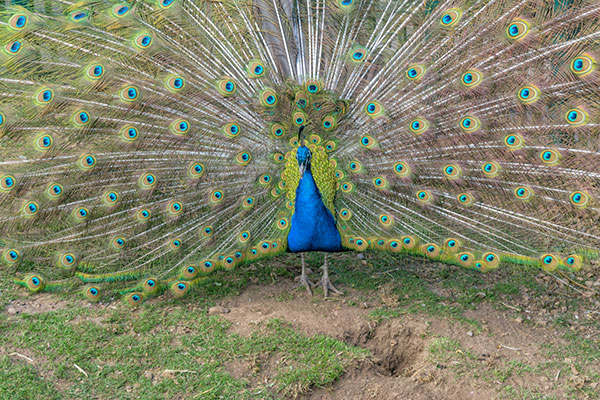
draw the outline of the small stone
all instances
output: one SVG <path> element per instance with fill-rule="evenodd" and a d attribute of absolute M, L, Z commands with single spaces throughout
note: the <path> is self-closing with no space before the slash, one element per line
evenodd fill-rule
<path fill-rule="evenodd" d="M 361 260 L 365 258 L 364 254 L 362 253 L 358 253 L 357 258 Z"/>
<path fill-rule="evenodd" d="M 482 292 L 477 292 L 479 293 L 476 293 L 475 297 L 480 298 L 482 299 L 486 297 L 486 293 Z"/>
<path fill-rule="evenodd" d="M 468 336 L 473 337 L 474 335 L 475 334 L 471 331 L 468 331 L 467 334 Z"/>
<path fill-rule="evenodd" d="M 518 323 L 522 323 L 523 322 L 523 318 L 519 317 L 518 317 L 514 320 Z"/>
<path fill-rule="evenodd" d="M 18 311 L 13 307 L 8 307 L 6 311 L 9 315 L 14 315 L 18 313 Z"/>
<path fill-rule="evenodd" d="M 220 306 L 213 306 L 208 309 L 208 314 L 211 315 L 222 314 L 226 314 L 230 312 L 230 310 L 224 307 Z"/>

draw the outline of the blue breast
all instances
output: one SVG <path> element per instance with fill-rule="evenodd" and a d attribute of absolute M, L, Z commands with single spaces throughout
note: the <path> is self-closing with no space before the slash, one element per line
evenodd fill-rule
<path fill-rule="evenodd" d="M 317 251 L 336 252 L 342 250 L 341 239 L 335 223 L 334 217 L 324 204 L 309 167 L 305 172 L 296 190 L 295 211 L 292 217 L 291 228 L 288 237 L 288 250 L 292 252 Z"/>

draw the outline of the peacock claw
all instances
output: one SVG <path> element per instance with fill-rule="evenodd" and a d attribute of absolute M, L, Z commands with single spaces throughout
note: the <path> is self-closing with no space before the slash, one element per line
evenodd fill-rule
<path fill-rule="evenodd" d="M 297 277 L 298 282 L 294 287 L 294 289 L 301 287 L 305 287 L 310 296 L 312 296 L 313 295 L 312 288 L 316 285 L 310 281 L 306 276 L 302 276 Z"/>
<path fill-rule="evenodd" d="M 343 292 L 337 289 L 331 282 L 328 276 L 324 274 L 319 282 L 319 283 L 323 290 L 325 298 L 329 297 L 329 291 L 330 291 L 337 295 L 341 295 L 344 293 Z"/>

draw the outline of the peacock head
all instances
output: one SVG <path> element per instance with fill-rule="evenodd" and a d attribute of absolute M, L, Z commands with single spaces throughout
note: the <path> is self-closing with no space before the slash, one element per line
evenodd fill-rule
<path fill-rule="evenodd" d="M 305 127 L 303 124 L 299 129 L 298 138 L 299 147 L 296 155 L 297 159 L 300 173 L 300 178 L 302 178 L 306 170 L 310 169 L 311 153 L 309 149 L 305 145 L 305 141 L 303 133 L 302 133 Z"/>

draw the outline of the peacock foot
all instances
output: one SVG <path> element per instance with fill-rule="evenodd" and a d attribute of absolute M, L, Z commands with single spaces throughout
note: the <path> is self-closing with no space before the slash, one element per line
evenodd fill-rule
<path fill-rule="evenodd" d="M 312 293 L 312 288 L 316 285 L 310 281 L 305 274 L 304 274 L 299 276 L 294 279 L 298 281 L 298 282 L 294 287 L 294 289 L 301 287 L 305 287 L 308 293 L 312 296 L 313 292 Z"/>
<path fill-rule="evenodd" d="M 324 273 L 319 282 L 319 284 L 322 288 L 324 293 L 325 298 L 329 297 L 329 293 L 330 291 L 337 295 L 341 295 L 344 293 L 343 292 L 337 289 L 331 282 L 329 278 L 328 274 Z"/>

